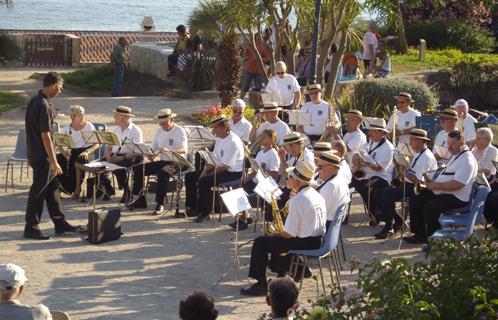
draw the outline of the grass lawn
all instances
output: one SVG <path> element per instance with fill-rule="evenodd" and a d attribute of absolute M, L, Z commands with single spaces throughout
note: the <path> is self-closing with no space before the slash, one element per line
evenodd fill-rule
<path fill-rule="evenodd" d="M 455 64 L 463 60 L 473 59 L 479 61 L 485 64 L 498 64 L 498 54 L 463 53 L 459 50 L 455 49 L 435 50 L 427 50 L 425 61 L 419 61 L 418 56 L 418 49 L 409 49 L 408 55 L 400 55 L 393 52 L 390 55 L 392 63 L 392 73 L 394 74 L 419 71 L 420 70 L 441 69 L 450 68 Z"/>
<path fill-rule="evenodd" d="M 11 92 L 7 91 L 0 90 L 0 113 L 2 113 L 11 109 L 24 105 L 26 101 L 23 98 L 16 94 Z"/>

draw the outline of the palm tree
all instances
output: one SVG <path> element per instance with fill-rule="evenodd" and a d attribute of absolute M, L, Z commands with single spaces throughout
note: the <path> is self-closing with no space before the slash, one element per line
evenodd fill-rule
<path fill-rule="evenodd" d="M 220 96 L 222 106 L 229 106 L 237 94 L 238 90 L 238 84 L 240 80 L 241 72 L 241 64 L 240 49 L 237 35 L 233 32 L 228 31 L 224 33 L 218 48 L 218 52 L 217 63 L 215 71 L 215 80 Z"/>

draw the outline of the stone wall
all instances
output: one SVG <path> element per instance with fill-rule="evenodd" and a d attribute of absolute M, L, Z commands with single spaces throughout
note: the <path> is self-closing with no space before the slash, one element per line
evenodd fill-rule
<path fill-rule="evenodd" d="M 135 43 L 130 46 L 131 55 L 130 60 L 130 65 L 132 70 L 145 74 L 149 74 L 165 81 L 169 72 L 168 65 L 168 57 L 173 51 L 174 43 L 166 43 Z"/>

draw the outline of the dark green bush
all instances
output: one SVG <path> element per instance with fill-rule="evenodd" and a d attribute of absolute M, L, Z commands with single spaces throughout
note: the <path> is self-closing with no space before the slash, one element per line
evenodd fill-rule
<path fill-rule="evenodd" d="M 445 21 L 439 20 L 429 20 L 408 24 L 405 29 L 408 43 L 415 46 L 419 44 L 419 39 L 425 39 L 429 48 L 434 49 L 457 48 L 464 52 L 488 53 L 493 51 L 496 45 L 496 41 L 491 31 L 485 28 L 474 26 L 464 21 L 456 20 L 449 20 Z"/>
<path fill-rule="evenodd" d="M 8 36 L 8 35 L 0 33 L 0 64 L 4 64 L 9 61 L 13 61 L 18 60 L 21 58 L 22 52 L 22 48 L 17 44 L 15 40 Z"/>

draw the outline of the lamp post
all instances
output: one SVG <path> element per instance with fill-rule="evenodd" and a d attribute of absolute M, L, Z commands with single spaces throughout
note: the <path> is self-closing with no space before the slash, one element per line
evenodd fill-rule
<path fill-rule="evenodd" d="M 312 40 L 312 45 L 311 60 L 310 69 L 308 77 L 308 84 L 316 83 L 317 63 L 317 55 L 318 39 L 319 27 L 321 12 L 321 0 L 315 0 L 315 16 Z"/>

